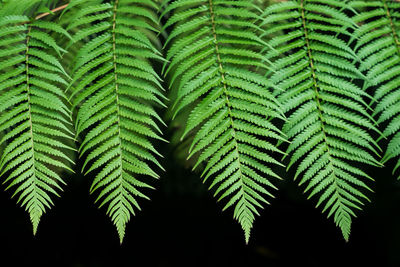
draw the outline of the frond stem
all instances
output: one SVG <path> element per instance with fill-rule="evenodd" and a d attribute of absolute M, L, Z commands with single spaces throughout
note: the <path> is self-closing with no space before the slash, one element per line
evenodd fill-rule
<path fill-rule="evenodd" d="M 388 6 L 386 0 L 382 0 L 386 14 L 390 24 L 392 32 L 392 36 L 397 49 L 398 54 L 400 55 L 400 40 L 395 28 L 395 27 L 390 11 Z"/>
<path fill-rule="evenodd" d="M 65 4 L 63 5 L 53 9 L 49 12 L 47 12 L 40 14 L 39 15 L 35 17 L 35 21 L 36 20 L 40 19 L 50 14 L 55 12 L 60 11 L 66 8 L 69 4 Z"/>
<path fill-rule="evenodd" d="M 32 118 L 31 105 L 31 100 L 30 98 L 31 94 L 30 90 L 29 71 L 29 50 L 30 34 L 32 27 L 33 26 L 29 26 L 28 29 L 26 42 L 25 61 L 26 84 L 27 103 L 28 107 L 29 121 L 29 131 L 31 143 L 32 156 L 31 161 L 32 159 L 33 177 L 37 176 L 36 175 L 35 162 L 35 151 L 34 147 L 33 128 Z M 34 185 L 32 190 L 36 192 L 37 185 L 36 183 L 36 179 L 33 179 L 33 183 Z M 36 235 L 37 225 L 32 221 L 34 229 L 33 230 Z M 36 193 L 35 193 L 33 198 L 35 198 Z"/>
<path fill-rule="evenodd" d="M 329 164 L 331 167 L 333 176 L 334 176 L 335 193 L 333 193 L 338 195 L 337 201 L 340 202 L 340 205 L 343 205 L 339 191 L 339 187 L 336 178 L 335 169 L 332 162 L 332 157 L 328 143 L 327 136 L 325 129 L 325 125 L 322 112 L 317 80 L 315 67 L 314 62 L 312 56 L 312 51 L 308 35 L 308 29 L 306 23 L 305 11 L 304 4 L 304 0 L 301 0 L 300 4 L 302 24 L 304 31 L 304 35 L 306 46 L 309 62 L 312 74 L 313 79 L 313 83 L 315 91 L 315 100 L 317 104 L 318 112 L 319 117 L 321 122 L 321 128 L 323 135 L 326 148 L 329 159 Z"/>
<path fill-rule="evenodd" d="M 31 105 L 30 94 L 31 96 L 30 90 L 29 71 L 29 48 L 30 34 L 32 27 L 33 26 L 29 26 L 27 34 L 26 46 L 25 59 L 25 63 L 26 69 L 25 67 L 26 78 L 27 98 L 28 107 L 29 119 L 29 127 L 30 125 L 29 131 L 30 135 L 31 143 L 33 157 L 34 159 L 34 149 L 33 132 L 33 128 L 31 110 Z M 34 164 L 33 163 L 33 168 L 35 168 Z"/>
<path fill-rule="evenodd" d="M 120 167 L 121 173 L 120 178 L 122 181 L 122 175 L 123 171 L 122 166 L 123 161 L 122 158 L 122 152 L 121 133 L 120 128 L 121 130 L 120 121 L 120 114 L 119 101 L 118 82 L 117 65 L 116 44 L 116 19 L 118 3 L 119 0 L 115 0 L 113 10 L 112 31 L 112 39 L 113 59 L 114 73 L 115 93 L 117 112 L 116 117 L 117 115 L 118 133 L 118 145 L 119 149 Z M 122 186 L 122 182 L 121 181 L 120 186 Z"/>
<path fill-rule="evenodd" d="M 51 12 L 47 12 L 37 15 L 34 19 L 34 20 L 38 20 L 42 18 L 55 12 L 56 12 L 60 11 L 66 8 L 69 4 L 70 3 L 66 4 L 65 4 L 61 6 L 55 8 L 51 10 L 49 11 Z M 26 22 L 22 22 L 21 25 L 31 23 L 31 21 L 24 21 Z"/>
<path fill-rule="evenodd" d="M 306 23 L 304 4 L 304 0 L 301 0 L 300 6 L 301 10 L 302 25 L 304 30 L 304 35 L 309 63 L 310 66 L 313 79 L 313 83 L 315 91 L 315 100 L 317 103 L 318 110 L 319 116 L 321 123 L 321 127 L 324 135 L 324 139 L 327 144 L 327 140 L 326 133 L 324 127 L 324 121 L 322 113 L 318 87 L 316 72 L 313 59 L 312 54 L 310 43 L 308 35 L 308 31 Z M 327 145 L 327 147 L 329 153 L 329 148 Z"/>
<path fill-rule="evenodd" d="M 212 0 L 209 0 L 209 8 L 211 19 L 212 32 L 214 40 L 217 60 L 224 90 L 224 93 L 228 110 L 228 113 L 230 118 L 232 133 L 235 144 L 235 149 L 237 156 L 238 166 L 238 170 L 240 175 L 240 179 L 239 179 L 241 184 L 240 191 L 242 192 L 242 196 L 244 201 L 247 202 L 247 201 L 244 197 L 245 193 L 243 188 L 244 184 L 242 180 L 243 175 L 241 167 L 240 155 L 238 147 L 238 142 L 236 138 L 236 131 L 234 125 L 232 112 L 228 94 L 227 85 L 225 78 L 224 70 L 222 65 L 221 56 L 220 56 L 216 30 L 215 15 L 213 7 L 213 3 Z"/>

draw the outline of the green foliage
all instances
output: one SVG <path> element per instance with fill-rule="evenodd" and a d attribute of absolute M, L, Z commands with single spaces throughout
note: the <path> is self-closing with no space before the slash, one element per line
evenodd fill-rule
<path fill-rule="evenodd" d="M 14 188 L 13 196 L 18 195 L 18 201 L 29 213 L 35 234 L 41 217 L 41 216 L 53 203 L 51 195 L 59 196 L 58 191 L 62 190 L 61 185 L 65 184 L 59 174 L 64 168 L 72 171 L 69 166 L 73 161 L 66 155 L 66 150 L 71 149 L 65 140 L 73 138 L 73 133 L 70 128 L 71 122 L 70 111 L 62 88 L 68 84 L 66 80 L 67 76 L 55 54 L 60 55 L 65 50 L 58 45 L 52 35 L 56 32 L 68 36 L 67 32 L 58 25 L 52 22 L 42 21 L 34 21 L 30 24 L 28 17 L 21 15 L 12 15 L 0 17 L 0 129 L 3 133 L 0 144 L 4 146 L 0 159 L 1 176 L 6 178 L 2 182 L 7 184 L 6 189 Z"/>
<path fill-rule="evenodd" d="M 377 122 L 385 126 L 383 134 L 389 141 L 385 154 L 382 159 L 383 164 L 391 159 L 398 159 L 393 172 L 400 167 L 400 86 L 400 39 L 399 35 L 400 27 L 400 1 L 368 1 L 367 2 L 355 1 L 349 2 L 358 14 L 354 17 L 354 21 L 363 25 L 355 31 L 355 37 L 359 40 L 356 46 L 357 54 L 361 61 L 360 70 L 366 73 L 367 79 L 366 87 L 372 87 L 374 99 L 374 114 L 378 118 Z"/>
<path fill-rule="evenodd" d="M 165 117 L 172 117 L 171 125 L 179 129 L 173 136 L 181 135 L 179 149 L 184 150 L 192 169 L 202 169 L 202 177 L 219 201 L 224 201 L 223 209 L 233 208 L 234 217 L 243 229 L 247 243 L 256 216 L 273 196 L 286 159 L 309 198 L 318 196 L 317 206 L 321 206 L 340 228 L 345 239 L 349 238 L 352 219 L 368 199 L 372 178 L 366 173 L 369 168 L 380 167 L 391 159 L 395 160 L 394 172 L 400 168 L 400 2 L 395 0 L 294 0 L 290 1 L 270 0 L 164 0 L 73 0 L 68 3 L 60 0 L 7 0 L 0 3 L 0 176 L 7 189 L 11 188 L 19 203 L 29 212 L 35 233 L 41 216 L 53 203 L 53 197 L 58 196 L 65 182 L 61 177 L 65 170 L 73 171 L 72 163 L 82 167 L 82 171 L 93 178 L 89 193 L 95 193 L 100 207 L 105 206 L 118 231 L 121 243 L 125 233 L 126 224 L 139 208 L 140 199 L 148 199 L 148 192 L 161 167 L 156 143 L 164 141 L 160 128 L 164 121 L 157 111 L 169 105 Z M 74 142 L 78 142 L 80 162 L 74 159 Z M 164 95 L 164 87 L 169 87 L 170 102 Z M 161 73 L 166 77 L 168 84 L 159 77 Z M 378 142 L 386 148 L 381 152 Z"/>
<path fill-rule="evenodd" d="M 348 240 L 352 218 L 355 209 L 360 209 L 367 197 L 363 191 L 371 190 L 364 181 L 371 179 L 363 170 L 358 167 L 358 163 L 381 166 L 374 156 L 379 148 L 369 133 L 370 129 L 378 132 L 368 111 L 369 107 L 364 100 L 366 93 L 357 86 L 357 80 L 365 78 L 356 67 L 358 59 L 352 49 L 346 44 L 346 40 L 354 38 L 350 32 L 358 31 L 357 26 L 344 12 L 345 4 L 341 1 L 300 1 L 285 2 L 270 6 L 264 13 L 265 18 L 264 23 L 267 35 L 273 35 L 269 43 L 273 49 L 266 52 L 267 59 L 273 62 L 274 70 L 267 76 L 278 88 L 276 94 L 288 116 L 288 122 L 283 126 L 283 130 L 292 141 L 287 150 L 291 155 L 288 167 L 297 164 L 295 179 L 301 176 L 299 184 L 307 185 L 304 191 L 309 193 L 309 197 L 319 194 L 318 206 L 323 205 L 323 211 L 328 211 L 328 217 L 333 215 L 335 223 L 341 228 L 344 238 Z"/>
<path fill-rule="evenodd" d="M 202 174 L 204 181 L 212 179 L 209 189 L 215 188 L 214 196 L 219 196 L 218 200 L 227 199 L 224 209 L 234 206 L 234 218 L 238 220 L 245 233 L 246 243 L 249 238 L 254 219 L 263 203 L 269 203 L 264 196 L 272 196 L 270 189 L 277 189 L 269 180 L 280 177 L 270 168 L 274 165 L 283 165 L 271 155 L 282 152 L 273 145 L 272 140 L 282 140 L 281 131 L 269 120 L 283 117 L 279 104 L 269 90 L 269 82 L 259 74 L 253 70 L 253 66 L 265 67 L 261 62 L 263 58 L 259 52 L 264 43 L 259 37 L 259 30 L 254 23 L 259 18 L 250 1 L 223 1 L 219 0 L 197 1 L 178 0 L 169 4 L 162 14 L 172 13 L 164 27 L 174 27 L 165 42 L 170 45 L 166 58 L 170 63 L 164 74 L 170 74 L 171 80 L 170 86 L 177 91 L 172 106 L 175 115 L 189 106 L 190 112 L 182 138 L 192 131 L 193 135 L 188 157 L 199 154 L 194 168 L 203 163 L 205 167 Z"/>
<path fill-rule="evenodd" d="M 96 201 L 102 200 L 100 206 L 108 204 L 107 212 L 116 226 L 122 243 L 125 232 L 125 226 L 134 212 L 134 208 L 140 209 L 137 198 L 149 198 L 142 192 L 142 188 L 152 188 L 147 180 L 142 179 L 143 175 L 155 178 L 159 177 L 148 163 L 161 167 L 154 155 L 159 155 L 149 140 L 150 138 L 163 140 L 160 136 L 161 132 L 157 124 L 163 122 L 154 109 L 155 105 L 163 105 L 162 100 L 160 79 L 151 64 L 150 59 L 162 59 L 161 55 L 149 39 L 149 31 L 154 31 L 157 21 L 154 11 L 157 5 L 152 1 L 117 0 L 113 3 L 86 4 L 73 16 L 69 28 L 80 28 L 73 36 L 75 42 L 84 41 L 77 52 L 73 66 L 73 77 L 69 90 L 76 116 L 75 128 L 78 135 L 82 135 L 83 139 L 79 149 L 80 155 L 86 156 L 83 166 L 87 173 L 98 170 L 90 189 L 91 192 L 100 191 Z"/>

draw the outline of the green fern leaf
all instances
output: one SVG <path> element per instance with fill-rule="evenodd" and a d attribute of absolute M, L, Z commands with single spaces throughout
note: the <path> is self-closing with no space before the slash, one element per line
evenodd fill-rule
<path fill-rule="evenodd" d="M 363 180 L 370 177 L 357 167 L 361 163 L 376 166 L 382 166 L 374 157 L 379 148 L 369 133 L 371 129 L 377 132 L 374 121 L 368 112 L 369 108 L 364 99 L 367 95 L 354 81 L 367 78 L 356 68 L 357 56 L 344 40 L 354 38 L 350 33 L 357 29 L 357 25 L 343 11 L 347 6 L 341 1 L 334 0 L 318 1 L 299 0 L 279 3 L 269 6 L 264 13 L 265 19 L 263 26 L 266 30 L 264 35 L 272 48 L 266 52 L 266 58 L 273 62 L 274 69 L 267 74 L 278 89 L 274 91 L 288 116 L 288 122 L 284 125 L 283 130 L 291 140 L 287 153 L 291 155 L 288 167 L 297 164 L 295 179 L 300 178 L 300 185 L 307 184 L 305 192 L 309 192 L 309 198 L 315 195 L 319 195 L 317 206 L 323 205 L 323 212 L 328 211 L 328 217 L 333 215 L 335 223 L 339 226 L 345 239 L 348 241 L 352 219 L 355 215 L 354 210 L 360 209 L 367 198 L 364 191 L 371 190 Z M 290 24 L 290 28 L 282 27 Z"/>
<path fill-rule="evenodd" d="M 234 217 L 241 225 L 248 243 L 251 229 L 259 208 L 268 203 L 266 196 L 273 197 L 269 189 L 277 189 L 270 181 L 271 177 L 280 178 L 271 167 L 282 164 L 271 155 L 282 152 L 272 144 L 272 140 L 283 139 L 281 131 L 269 120 L 284 117 L 277 101 L 269 90 L 271 84 L 253 69 L 257 66 L 265 69 L 264 58 L 259 52 L 264 43 L 259 37 L 254 23 L 259 18 L 251 1 L 226 1 L 218 0 L 200 1 L 180 0 L 169 2 L 162 15 L 173 13 L 164 26 L 171 29 L 165 44 L 170 44 L 166 59 L 170 61 L 169 65 L 165 64 L 165 74 L 170 73 L 170 83 L 176 95 L 173 107 L 175 115 L 190 107 L 191 109 L 182 138 L 190 132 L 194 134 L 189 153 L 189 158 L 197 154 L 198 158 L 194 168 L 201 164 L 205 166 L 202 176 L 205 181 L 212 179 L 209 189 L 216 189 L 214 194 L 220 200 L 227 200 L 223 210 L 234 206 Z"/>
<path fill-rule="evenodd" d="M 155 30 L 157 19 L 154 12 L 157 5 L 155 1 L 116 0 L 112 2 L 100 4 L 92 3 L 79 10 L 71 20 L 78 30 L 73 37 L 79 48 L 72 68 L 73 76 L 70 89 L 73 106 L 76 111 L 76 133 L 84 137 L 79 150 L 81 155 L 87 155 L 83 167 L 87 173 L 98 170 L 89 192 L 99 192 L 96 201 L 100 201 L 100 206 L 108 205 L 107 213 L 117 228 L 121 243 L 125 234 L 125 227 L 131 216 L 135 214 L 134 208 L 139 209 L 138 198 L 149 198 L 141 192 L 143 188 L 152 188 L 149 184 L 150 180 L 143 180 L 143 176 L 159 178 L 150 165 L 157 165 L 162 169 L 155 155 L 161 156 L 155 149 L 149 139 L 162 139 L 157 123 L 163 123 L 154 108 L 157 104 L 163 106 L 160 79 L 151 64 L 150 60 L 161 58 L 157 49 L 150 40 L 152 33 L 148 30 Z"/>
<path fill-rule="evenodd" d="M 69 166 L 73 163 L 67 150 L 73 150 L 68 144 L 73 140 L 73 136 L 70 111 L 62 88 L 68 84 L 65 78 L 64 71 L 58 59 L 51 54 L 55 52 L 59 54 L 65 50 L 59 46 L 53 36 L 58 33 L 68 37 L 68 33 L 57 25 L 51 22 L 43 21 L 35 21 L 29 24 L 29 17 L 19 15 L 1 16 L 0 21 L 0 130 L 2 134 L 0 144 L 2 148 L 0 156 L 0 171 L 7 188 L 15 188 L 13 196 L 18 196 L 18 201 L 29 213 L 35 235 L 41 216 L 53 205 L 52 196 L 59 196 L 59 192 L 65 183 L 60 176 L 62 170 L 71 170 Z"/>
<path fill-rule="evenodd" d="M 383 127 L 385 125 L 383 134 L 388 140 L 388 145 L 385 154 L 382 159 L 383 164 L 391 159 L 398 159 L 393 172 L 400 166 L 400 85 L 400 37 L 399 33 L 400 27 L 400 13 L 399 15 L 400 3 L 397 1 L 368 1 L 362 3 L 358 1 L 351 1 L 353 8 L 360 12 L 354 17 L 354 21 L 363 25 L 354 33 L 359 40 L 357 47 L 357 54 L 362 61 L 360 66 L 360 70 L 365 72 L 370 83 L 365 86 L 375 88 L 374 97 L 374 114 L 378 118 L 377 122 Z"/>

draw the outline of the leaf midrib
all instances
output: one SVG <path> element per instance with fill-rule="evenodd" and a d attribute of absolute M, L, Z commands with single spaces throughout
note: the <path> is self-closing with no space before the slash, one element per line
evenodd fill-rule
<path fill-rule="evenodd" d="M 392 31 L 392 37 L 395 45 L 397 49 L 397 51 L 400 57 L 400 42 L 398 34 L 397 34 L 395 26 L 391 15 L 390 10 L 387 4 L 386 0 L 382 0 L 383 5 L 386 13 L 387 18 L 389 21 L 390 26 Z"/>
<path fill-rule="evenodd" d="M 119 179 L 120 181 L 119 186 L 120 194 L 119 192 L 120 197 L 123 197 L 123 165 L 122 150 L 121 133 L 120 114 L 120 110 L 118 86 L 117 62 L 116 43 L 116 19 L 119 0 L 115 0 L 113 8 L 112 29 L 112 46 L 114 74 L 115 94 L 116 109 L 118 135 L 118 139 L 119 163 L 120 172 Z"/>
<path fill-rule="evenodd" d="M 302 24 L 304 32 L 304 36 L 306 44 L 307 54 L 308 57 L 313 79 L 313 84 L 315 91 L 315 100 L 317 104 L 318 114 L 320 121 L 321 125 L 321 129 L 323 133 L 324 141 L 329 159 L 329 164 L 331 168 L 333 176 L 333 181 L 335 188 L 335 193 L 333 193 L 338 195 L 337 201 L 341 202 L 339 206 L 344 205 L 341 199 L 342 197 L 339 192 L 339 187 L 337 183 L 337 177 L 335 173 L 335 167 L 332 162 L 332 157 L 329 146 L 325 129 L 323 116 L 321 106 L 321 102 L 319 97 L 318 82 L 317 84 L 316 72 L 312 56 L 312 51 L 310 46 L 310 42 L 308 36 L 308 31 L 306 23 L 305 11 L 304 4 L 304 0 L 301 0 L 300 4 Z"/>
<path fill-rule="evenodd" d="M 227 86 L 225 78 L 224 71 L 219 51 L 218 41 L 217 38 L 216 29 L 215 16 L 213 8 L 213 4 L 212 0 L 209 0 L 209 8 L 211 20 L 212 32 L 214 40 L 215 46 L 215 50 L 217 59 L 217 63 L 219 67 L 219 71 L 221 75 L 222 82 L 224 90 L 224 94 L 230 120 L 230 127 L 232 130 L 232 136 L 234 140 L 235 144 L 235 149 L 237 156 L 236 160 L 238 161 L 238 170 L 240 174 L 240 181 L 241 185 L 240 190 L 242 194 L 243 199 L 245 194 L 243 187 L 244 189 L 244 184 L 242 178 L 243 174 L 241 168 L 240 154 L 238 148 L 238 142 L 236 138 L 236 131 L 234 125 L 232 112 L 228 94 L 227 90 Z M 243 200 L 247 202 L 246 198 Z"/>
<path fill-rule="evenodd" d="M 32 25 L 29 25 L 28 28 L 26 43 L 25 61 L 26 73 L 25 71 L 26 77 L 26 88 L 27 100 L 29 119 L 29 133 L 31 142 L 32 158 L 31 156 L 33 172 L 33 176 L 29 177 L 32 179 L 33 183 L 33 192 L 34 190 L 33 198 L 36 198 L 37 193 L 36 190 L 38 186 L 37 183 L 36 171 L 35 160 L 36 162 L 35 155 L 34 143 L 33 130 L 32 115 L 31 106 L 31 102 L 30 97 L 31 93 L 30 88 L 30 80 L 29 82 L 30 77 L 29 72 L 29 51 L 30 33 L 32 29 Z M 32 220 L 34 234 L 36 234 L 37 228 L 37 224 L 33 223 L 33 221 Z M 36 199 L 36 201 L 41 201 L 37 199 Z M 32 212 L 30 212 L 30 213 L 32 217 Z"/>
<path fill-rule="evenodd" d="M 238 141 L 236 138 L 236 131 L 234 125 L 232 112 L 228 94 L 226 81 L 220 55 L 216 31 L 215 19 L 215 15 L 213 9 L 213 5 L 212 0 L 209 0 L 210 11 L 212 30 L 214 40 L 215 44 L 215 49 L 217 58 L 217 62 L 219 66 L 219 71 L 221 75 L 226 103 L 230 120 L 230 127 L 232 131 L 232 137 L 235 143 L 235 151 L 237 156 L 236 160 L 238 165 L 239 177 L 240 187 L 239 191 L 241 196 L 239 201 L 243 201 L 243 209 L 245 213 L 253 213 L 249 210 L 248 205 L 251 205 L 246 198 L 247 194 L 244 189 L 246 186 L 243 181 L 242 163 L 240 159 L 240 155 L 238 147 Z M 250 233 L 251 225 L 245 224 L 238 216 L 237 219 L 242 226 L 245 231 L 245 235 L 246 243 L 248 243 Z M 248 219 L 246 215 L 246 222 Z"/>

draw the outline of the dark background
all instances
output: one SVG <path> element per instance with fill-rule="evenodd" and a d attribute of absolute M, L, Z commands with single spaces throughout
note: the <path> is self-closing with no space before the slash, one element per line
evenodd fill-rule
<path fill-rule="evenodd" d="M 172 145 L 162 145 L 161 152 L 166 156 L 162 163 L 167 169 L 154 184 L 158 190 L 149 192 L 152 201 L 141 201 L 142 210 L 128 224 L 124 243 L 120 246 L 117 232 L 103 209 L 98 209 L 93 203 L 95 197 L 88 194 L 91 178 L 78 175 L 66 177 L 68 184 L 61 199 L 55 199 L 55 207 L 42 217 L 37 236 L 32 236 L 32 228 L 27 213 L 15 204 L 15 200 L 10 198 L 11 192 L 4 192 L 4 185 L 0 193 L 0 239 L 3 247 L 0 251 L 1 262 L 14 262 L 13 266 L 134 266 L 318 266 L 400 266 L 400 184 L 390 172 L 393 166 L 389 165 L 384 169 L 373 169 L 368 172 L 377 180 L 372 186 L 375 192 L 369 195 L 372 202 L 366 204 L 364 209 L 354 221 L 350 240 L 347 244 L 333 222 L 333 218 L 326 219 L 326 214 L 321 214 L 321 210 L 314 208 L 316 203 L 315 199 L 307 201 L 300 187 L 290 178 L 290 174 L 278 184 L 280 190 L 275 192 L 276 198 L 271 200 L 271 205 L 261 211 L 261 216 L 257 217 L 249 244 L 245 245 L 244 236 L 238 223 L 232 219 L 233 210 L 222 212 L 222 204 L 216 202 L 212 195 L 201 182 L 199 175 L 182 166 L 182 162 L 174 156 L 174 149 Z"/>

